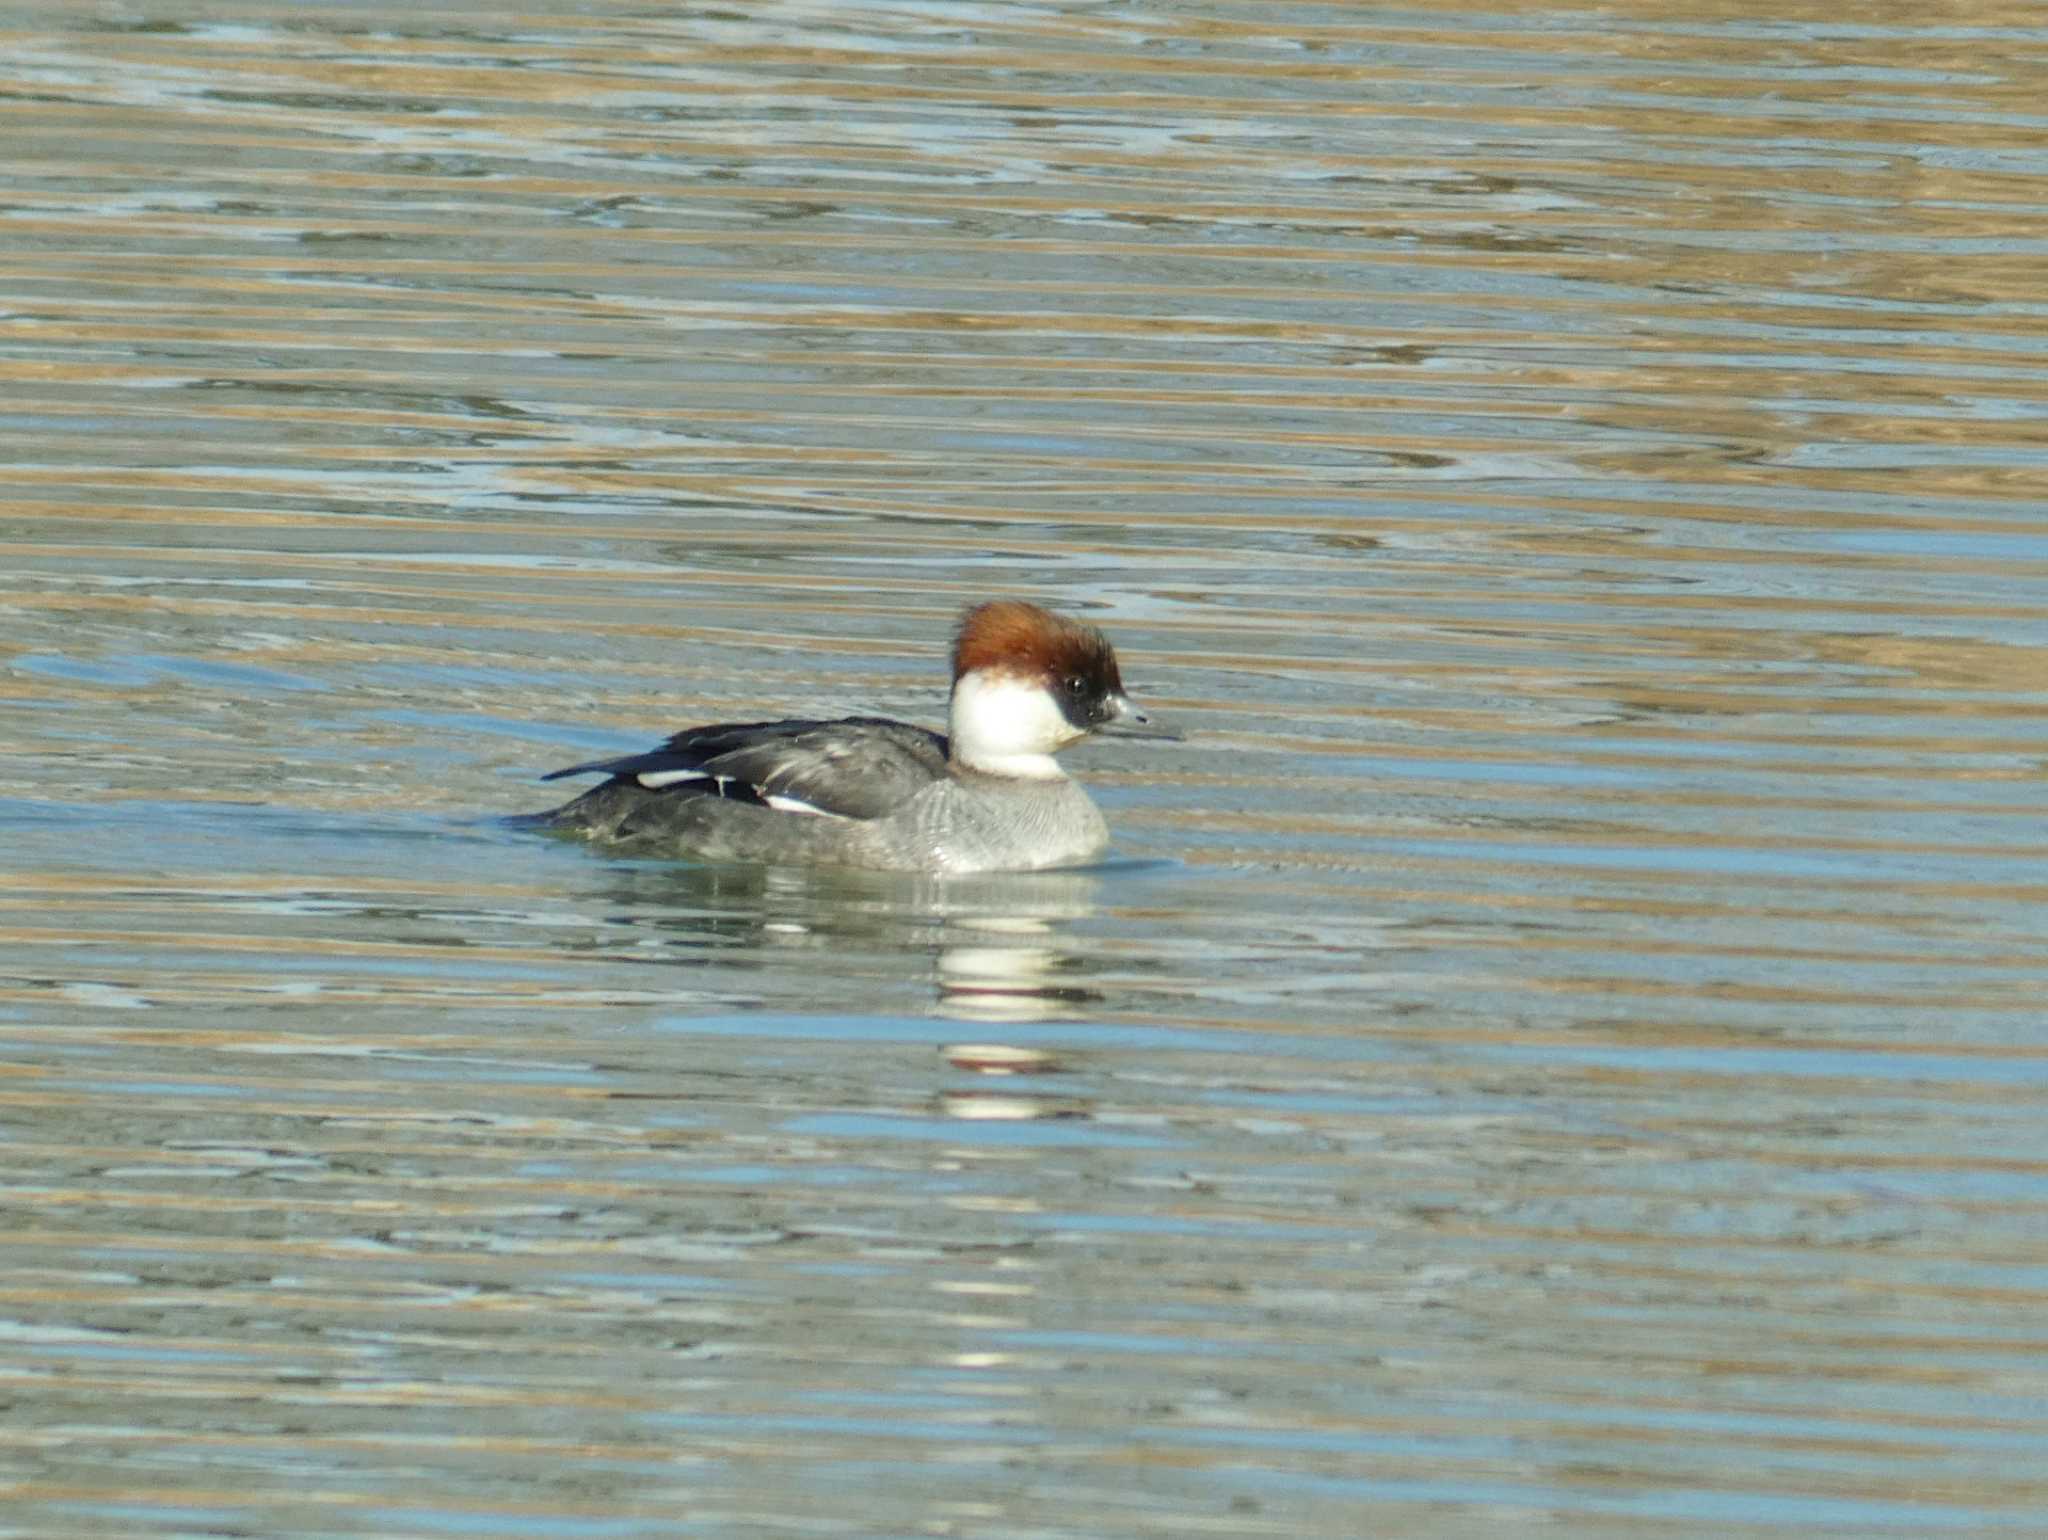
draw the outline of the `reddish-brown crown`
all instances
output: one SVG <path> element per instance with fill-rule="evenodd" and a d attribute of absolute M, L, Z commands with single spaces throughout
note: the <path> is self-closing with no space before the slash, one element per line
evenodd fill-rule
<path fill-rule="evenodd" d="M 956 680 L 975 670 L 1055 680 L 1078 676 L 1087 681 L 1091 693 L 1122 692 L 1119 669 L 1112 646 L 1100 631 L 1023 601 L 1001 600 L 975 605 L 963 613 L 953 648 L 953 675 Z"/>

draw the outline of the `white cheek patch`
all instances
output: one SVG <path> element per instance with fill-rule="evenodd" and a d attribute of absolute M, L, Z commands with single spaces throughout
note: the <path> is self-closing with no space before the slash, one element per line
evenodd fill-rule
<path fill-rule="evenodd" d="M 955 682 L 950 718 L 956 758 L 969 765 L 995 773 L 1030 778 L 1060 778 L 1062 774 L 1050 755 L 1085 735 L 1068 721 L 1050 693 L 1037 682 L 977 669 Z"/>

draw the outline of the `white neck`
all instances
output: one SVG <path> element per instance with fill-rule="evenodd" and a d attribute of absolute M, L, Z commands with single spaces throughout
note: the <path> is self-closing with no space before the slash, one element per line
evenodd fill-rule
<path fill-rule="evenodd" d="M 957 763 L 984 773 L 1027 779 L 1065 779 L 1064 773 L 1052 757 L 1056 750 L 1084 735 L 1068 722 L 1049 693 L 1038 685 L 1007 675 L 977 669 L 961 677 L 954 685 L 950 708 L 951 758 Z"/>

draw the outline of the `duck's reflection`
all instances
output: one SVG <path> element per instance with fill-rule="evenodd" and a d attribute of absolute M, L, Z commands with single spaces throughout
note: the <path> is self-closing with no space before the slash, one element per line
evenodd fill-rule
<path fill-rule="evenodd" d="M 1104 996 L 1084 981 L 1091 964 L 1075 929 L 1099 913 L 1106 875 L 1099 869 L 944 879 L 817 868 L 655 865 L 611 867 L 605 891 L 585 896 L 610 907 L 597 944 L 618 955 L 620 926 L 640 933 L 625 949 L 629 955 L 669 967 L 736 968 L 755 978 L 779 973 L 765 997 L 797 997 L 800 1009 L 859 1014 L 877 1008 L 859 996 L 863 980 L 873 980 L 880 999 L 887 981 L 920 974 L 932 988 L 932 1015 L 999 1029 L 1088 1015 Z M 935 1089 L 931 1106 L 942 1116 L 979 1124 L 1089 1117 L 1086 1099 L 1037 1088 L 1034 1081 L 1065 1069 L 1052 1052 L 1003 1040 L 1001 1031 L 940 1045 L 953 1071 L 1011 1082 L 1001 1090 L 960 1083 Z"/>
<path fill-rule="evenodd" d="M 1012 913 L 971 909 L 948 916 L 937 960 L 937 988 L 950 1013 L 977 1021 L 1018 1023 L 1046 1020 L 1100 997 L 1077 981 L 1078 957 L 1064 945 L 1067 926 L 1093 912 L 1093 890 L 1084 878 L 1064 877 L 1072 886 L 1038 896 L 1035 912 L 1013 912 L 1019 895 L 1009 896 Z"/>
<path fill-rule="evenodd" d="M 1103 998 L 1084 982 L 1084 959 L 1073 941 L 1073 927 L 1098 913 L 1104 879 L 1097 869 L 944 878 L 823 868 L 636 863 L 607 867 L 603 890 L 587 896 L 608 907 L 606 930 L 615 944 L 620 925 L 643 933 L 635 949 L 665 964 L 807 971 L 833 994 L 816 1002 L 836 1010 L 859 1009 L 862 1002 L 846 993 L 860 969 L 803 970 L 804 958 L 828 953 L 853 962 L 865 954 L 882 973 L 909 964 L 928 971 L 942 1013 L 970 1021 L 1018 1024 L 1069 1016 Z M 998 1073 L 992 1062 L 966 1066 Z"/>

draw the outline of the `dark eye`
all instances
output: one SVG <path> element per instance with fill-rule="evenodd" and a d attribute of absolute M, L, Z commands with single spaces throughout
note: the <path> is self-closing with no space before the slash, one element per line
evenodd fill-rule
<path fill-rule="evenodd" d="M 1087 680 L 1078 673 L 1067 677 L 1064 681 L 1064 687 L 1067 693 L 1077 698 L 1084 696 L 1087 689 Z"/>

